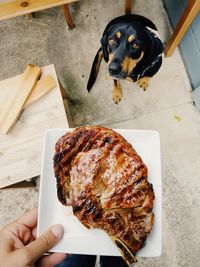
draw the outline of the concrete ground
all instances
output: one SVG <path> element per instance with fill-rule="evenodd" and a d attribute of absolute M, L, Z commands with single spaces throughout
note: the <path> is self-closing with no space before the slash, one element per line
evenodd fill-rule
<path fill-rule="evenodd" d="M 163 195 L 163 249 L 162 256 L 158 258 L 141 258 L 135 266 L 170 267 L 195 267 L 200 266 L 199 259 L 200 235 L 200 164 L 200 114 L 192 103 L 191 96 L 191 87 L 178 49 L 171 58 L 164 59 L 161 70 L 151 81 L 148 89 L 145 93 L 133 83 L 126 81 L 122 81 L 123 91 L 123 98 L 119 105 L 115 105 L 112 100 L 112 80 L 106 77 L 106 64 L 102 63 L 99 75 L 95 85 L 89 95 L 86 90 L 87 81 L 93 59 L 96 52 L 100 45 L 99 40 L 104 28 L 109 20 L 123 13 L 123 0 L 103 0 L 84 0 L 77 3 L 72 6 L 76 28 L 72 31 L 68 31 L 62 12 L 59 8 L 55 8 L 43 11 L 37 12 L 35 20 L 29 20 L 24 16 L 0 22 L 0 79 L 4 79 L 22 72 L 27 63 L 32 63 L 40 65 L 55 64 L 58 75 L 66 89 L 70 100 L 70 106 L 75 126 L 86 124 L 100 124 L 115 128 L 152 129 L 159 131 L 161 140 Z M 0 227 L 32 207 L 37 206 L 39 186 L 33 189 L 0 190 Z M 164 42 L 169 36 L 169 22 L 161 1 L 157 0 L 141 1 L 135 1 L 134 12 L 148 17 L 154 21 Z"/>

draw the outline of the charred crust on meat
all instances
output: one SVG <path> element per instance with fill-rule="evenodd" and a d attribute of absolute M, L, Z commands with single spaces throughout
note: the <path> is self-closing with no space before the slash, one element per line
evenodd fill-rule
<path fill-rule="evenodd" d="M 77 205 L 73 205 L 72 209 L 73 207 L 73 212 L 76 213 L 82 210 L 82 207 Z"/>
<path fill-rule="evenodd" d="M 60 202 L 64 205 L 66 204 L 66 199 L 63 193 L 63 190 L 61 185 L 59 184 L 57 184 L 57 195 Z"/>
<path fill-rule="evenodd" d="M 110 237 L 114 237 L 114 242 L 119 248 L 126 261 L 130 263 L 134 261 L 136 252 L 145 245 L 146 239 L 152 228 L 154 217 L 152 210 L 153 208 L 154 197 L 153 186 L 147 181 L 148 172 L 147 168 L 140 157 L 132 146 L 119 134 L 110 129 L 98 126 L 86 126 L 77 128 L 61 137 L 57 142 L 55 148 L 55 154 L 53 159 L 55 176 L 57 181 L 57 193 L 59 201 L 64 205 L 71 205 L 73 209 L 73 213 L 80 221 L 84 225 L 88 228 L 99 228 L 105 230 Z"/>
<path fill-rule="evenodd" d="M 60 152 L 56 154 L 55 154 L 53 159 L 55 163 L 59 163 L 60 162 L 62 158 L 62 154 L 64 153 Z"/>
<path fill-rule="evenodd" d="M 110 143 L 112 139 L 111 137 L 106 137 L 105 142 L 106 143 Z"/>

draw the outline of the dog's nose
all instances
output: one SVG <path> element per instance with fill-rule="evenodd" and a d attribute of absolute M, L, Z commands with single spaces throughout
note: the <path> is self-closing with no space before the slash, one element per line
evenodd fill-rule
<path fill-rule="evenodd" d="M 113 64 L 112 62 L 109 66 L 109 72 L 111 75 L 115 75 L 120 73 L 122 68 L 119 64 L 113 62 Z"/>

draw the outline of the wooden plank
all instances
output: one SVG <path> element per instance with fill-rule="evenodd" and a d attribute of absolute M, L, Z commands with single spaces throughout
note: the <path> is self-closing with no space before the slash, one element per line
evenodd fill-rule
<path fill-rule="evenodd" d="M 36 85 L 29 98 L 23 107 L 23 109 L 27 107 L 28 106 L 33 103 L 41 97 L 43 96 L 52 89 L 56 86 L 56 84 L 52 77 L 49 75 L 44 78 L 38 81 Z"/>
<path fill-rule="evenodd" d="M 40 175 L 43 143 L 45 133 L 46 129 L 53 128 L 68 128 L 69 126 L 66 116 L 62 98 L 54 65 L 50 65 L 42 68 L 41 80 L 50 74 L 56 83 L 56 87 L 44 96 L 39 99 L 23 111 L 15 126 L 9 134 L 5 135 L 0 135 L 0 188 L 34 177 Z M 0 82 L 0 103 L 4 103 L 6 99 L 12 95 L 14 89 L 11 85 L 19 83 L 20 75 L 19 75 Z"/>
<path fill-rule="evenodd" d="M 11 128 L 15 123 L 20 115 L 23 106 L 26 102 L 35 86 L 36 83 L 41 73 L 41 69 L 39 67 L 29 64 L 26 68 L 21 78 L 21 80 L 17 91 L 15 95 L 14 93 L 7 102 L 3 110 L 0 115 L 0 129 L 3 134 L 6 134 Z"/>
<path fill-rule="evenodd" d="M 175 49 L 179 44 L 184 35 L 191 24 L 198 13 L 200 9 L 200 0 L 190 0 L 181 18 L 174 31 L 171 37 L 167 43 L 164 50 L 165 54 L 166 57 L 171 56 Z"/>
<path fill-rule="evenodd" d="M 5 3 L 0 3 L 0 20 L 6 19 L 17 16 L 27 14 L 41 10 L 57 6 L 67 4 L 78 1 L 79 0 L 42 0 L 38 1 L 34 0 L 20 0 L 16 1 L 13 1 Z"/>
<path fill-rule="evenodd" d="M 39 80 L 36 85 L 30 96 L 27 101 L 22 108 L 23 109 L 27 107 L 31 104 L 33 103 L 43 96 L 56 86 L 56 84 L 52 77 L 49 75 L 44 78 Z M 3 108 L 4 108 L 5 104 L 3 103 L 1 104 L 0 102 L 0 113 Z"/>

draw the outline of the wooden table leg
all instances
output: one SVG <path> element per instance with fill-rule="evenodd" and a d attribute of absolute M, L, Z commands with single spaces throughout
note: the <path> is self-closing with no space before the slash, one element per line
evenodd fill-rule
<path fill-rule="evenodd" d="M 63 10 L 65 16 L 69 29 L 73 29 L 74 27 L 73 21 L 71 16 L 68 4 L 65 4 L 61 6 Z"/>
<path fill-rule="evenodd" d="M 190 0 L 186 8 L 173 33 L 171 37 L 167 43 L 166 44 L 164 51 L 166 57 L 167 57 L 171 56 L 174 51 L 179 44 L 184 35 L 196 16 L 200 9 L 200 0 Z"/>
<path fill-rule="evenodd" d="M 132 1 L 134 0 L 125 0 L 125 14 L 127 14 L 131 13 L 132 5 Z"/>

